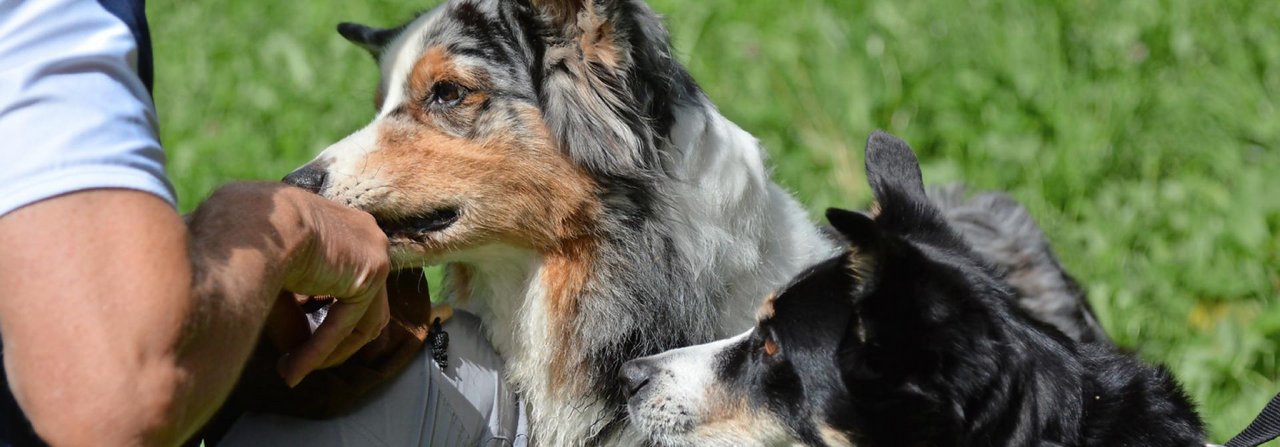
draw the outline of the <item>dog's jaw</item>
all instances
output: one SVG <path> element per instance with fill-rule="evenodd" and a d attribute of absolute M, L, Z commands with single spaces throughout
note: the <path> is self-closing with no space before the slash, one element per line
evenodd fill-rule
<path fill-rule="evenodd" d="M 447 228 L 429 232 L 421 232 L 394 230 L 391 224 L 410 218 L 396 205 L 408 201 L 401 188 L 379 172 L 369 172 L 369 155 L 378 150 L 380 122 L 376 120 L 370 124 L 326 148 L 316 159 L 315 163 L 325 166 L 327 181 L 320 194 L 329 199 L 372 214 L 384 229 L 391 243 L 393 259 L 397 267 L 416 267 L 433 264 L 431 257 L 440 251 L 432 242 L 448 239 Z M 448 204 L 441 204 L 433 207 L 428 204 L 430 210 L 452 210 L 457 212 L 458 207 Z M 455 214 L 455 220 L 461 217 Z"/>

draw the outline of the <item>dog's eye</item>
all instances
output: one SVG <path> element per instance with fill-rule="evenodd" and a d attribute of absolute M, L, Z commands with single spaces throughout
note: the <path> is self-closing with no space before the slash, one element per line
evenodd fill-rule
<path fill-rule="evenodd" d="M 779 347 L 771 335 L 767 335 L 764 339 L 761 349 L 766 357 L 772 357 L 778 353 L 780 348 Z"/>
<path fill-rule="evenodd" d="M 446 81 L 442 81 L 434 84 L 428 101 L 433 105 L 448 106 L 454 106 L 460 103 L 466 94 L 466 90 L 454 82 Z"/>

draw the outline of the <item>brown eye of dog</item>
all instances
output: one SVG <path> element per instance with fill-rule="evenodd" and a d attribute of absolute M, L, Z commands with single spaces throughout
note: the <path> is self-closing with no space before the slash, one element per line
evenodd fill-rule
<path fill-rule="evenodd" d="M 766 357 L 771 357 L 778 353 L 779 347 L 771 336 L 766 336 L 763 343 L 762 347 L 762 351 Z"/>
<path fill-rule="evenodd" d="M 433 85 L 431 94 L 429 101 L 433 104 L 445 106 L 453 106 L 459 104 L 465 95 L 465 89 L 453 82 L 445 81 L 441 81 Z"/>

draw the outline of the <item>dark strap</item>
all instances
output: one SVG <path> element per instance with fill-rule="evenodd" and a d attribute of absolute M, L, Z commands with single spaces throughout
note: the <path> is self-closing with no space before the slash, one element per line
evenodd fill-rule
<path fill-rule="evenodd" d="M 1276 395 L 1266 406 L 1254 421 L 1238 435 L 1225 444 L 1226 447 L 1255 447 L 1274 439 L 1280 436 L 1280 395 Z"/>
<path fill-rule="evenodd" d="M 153 80 L 153 66 L 151 40 L 148 24 L 145 13 L 145 0 L 98 0 L 99 4 L 106 10 L 120 20 L 128 27 L 135 38 L 138 50 L 137 67 L 137 73 L 149 92 L 152 92 Z"/>

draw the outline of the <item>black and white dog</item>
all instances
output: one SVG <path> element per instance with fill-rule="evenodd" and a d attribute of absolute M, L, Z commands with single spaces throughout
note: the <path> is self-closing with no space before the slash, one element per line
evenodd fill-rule
<path fill-rule="evenodd" d="M 769 445 L 795 443 L 836 446 L 1203 446 L 1204 430 L 1192 404 L 1166 368 L 1145 365 L 1104 342 L 1078 342 L 1033 317 L 1017 304 L 1017 294 L 995 265 L 972 247 L 926 194 L 916 158 L 906 143 L 879 132 L 869 139 L 866 156 L 867 174 L 880 207 L 874 216 L 834 209 L 828 211 L 829 222 L 849 241 L 844 252 L 809 269 L 764 302 L 754 329 L 722 341 L 675 350 L 626 363 L 622 371 L 629 388 L 629 411 L 633 423 L 661 445 Z"/>

